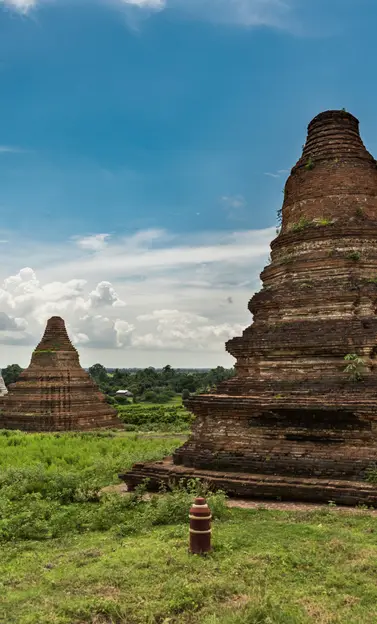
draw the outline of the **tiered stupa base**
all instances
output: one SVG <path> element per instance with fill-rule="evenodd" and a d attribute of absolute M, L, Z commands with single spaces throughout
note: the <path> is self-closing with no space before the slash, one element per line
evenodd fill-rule
<path fill-rule="evenodd" d="M 76 415 L 70 414 L 59 416 L 48 414 L 20 414 L 2 415 L 0 412 L 0 429 L 18 430 L 31 433 L 44 432 L 77 431 L 88 431 L 100 429 L 124 429 L 123 425 L 116 416 L 107 411 L 100 417 L 98 413 L 92 414 L 86 414 L 81 418 Z"/>
<path fill-rule="evenodd" d="M 156 490 L 163 484 L 167 486 L 182 480 L 199 479 L 215 489 L 222 489 L 231 496 L 318 502 L 348 505 L 364 504 L 377 506 L 377 486 L 367 482 L 367 473 L 377 459 L 377 415 L 374 398 L 362 399 L 361 392 L 359 397 L 349 398 L 342 404 L 340 397 L 333 394 L 321 398 L 293 395 L 289 398 L 229 396 L 223 395 L 204 395 L 188 400 L 188 407 L 197 414 L 193 433 L 189 440 L 170 457 L 160 462 L 137 464 L 127 473 L 120 475 L 130 490 L 147 480 L 148 489 Z"/>
<path fill-rule="evenodd" d="M 207 484 L 211 490 L 221 490 L 234 497 L 287 501 L 296 501 L 326 503 L 333 502 L 339 505 L 355 506 L 360 504 L 377 507 L 377 487 L 362 481 L 330 480 L 323 478 L 306 478 L 220 471 L 205 470 L 176 466 L 171 458 L 167 458 L 160 462 L 141 464 L 135 464 L 130 472 L 120 476 L 126 483 L 130 492 L 146 481 L 149 491 L 158 491 L 162 485 L 166 487 L 195 479 L 199 479 L 203 483 Z"/>

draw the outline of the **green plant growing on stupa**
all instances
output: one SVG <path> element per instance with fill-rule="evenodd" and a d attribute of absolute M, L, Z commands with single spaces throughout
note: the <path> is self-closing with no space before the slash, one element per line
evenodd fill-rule
<path fill-rule="evenodd" d="M 36 350 L 34 351 L 34 355 L 38 355 L 48 353 L 54 353 L 57 351 L 54 349 L 45 349 L 43 350 Z"/>
<path fill-rule="evenodd" d="M 305 216 L 301 217 L 297 223 L 293 223 L 290 229 L 294 232 L 299 232 L 311 226 L 312 222 L 305 217 L 303 217 Z"/>
<path fill-rule="evenodd" d="M 362 377 L 362 373 L 364 372 L 366 366 L 365 361 L 361 357 L 354 353 L 349 353 L 343 358 L 348 363 L 343 371 L 348 374 L 351 381 L 361 381 Z"/>
<path fill-rule="evenodd" d="M 346 259 L 349 260 L 355 261 L 355 262 L 360 260 L 361 255 L 360 251 L 355 250 L 351 252 L 350 252 L 346 255 Z"/>
<path fill-rule="evenodd" d="M 309 156 L 307 161 L 305 165 L 305 169 L 308 171 L 313 169 L 314 168 L 314 164 L 313 159 Z"/>
<path fill-rule="evenodd" d="M 364 211 L 363 207 L 359 206 L 357 206 L 356 209 L 356 215 L 361 218 L 364 217 Z"/>
<path fill-rule="evenodd" d="M 334 222 L 330 219 L 325 217 L 320 217 L 320 218 L 316 220 L 317 225 L 320 226 L 324 226 L 333 225 Z"/>

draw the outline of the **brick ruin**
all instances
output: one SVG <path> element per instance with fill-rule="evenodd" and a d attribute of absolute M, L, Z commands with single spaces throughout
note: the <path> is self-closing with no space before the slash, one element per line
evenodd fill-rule
<path fill-rule="evenodd" d="M 5 384 L 0 370 L 0 398 L 6 395 L 8 392 L 7 388 Z"/>
<path fill-rule="evenodd" d="M 84 430 L 113 427 L 121 427 L 116 410 L 106 402 L 105 398 L 89 375 L 80 365 L 78 352 L 73 346 L 68 336 L 63 319 L 59 317 L 51 317 L 48 322 L 43 338 L 33 353 L 29 367 L 22 372 L 17 382 L 9 386 L 9 393 L 1 400 L 0 417 L 0 428 L 15 429 L 26 431 L 51 431 Z"/>
<path fill-rule="evenodd" d="M 172 457 L 152 464 L 138 464 L 121 477 L 131 489 L 148 477 L 151 490 L 162 483 L 197 477 L 234 495 L 267 498 L 377 505 L 377 487 L 367 481 L 367 472 L 377 462 L 377 164 L 360 139 L 358 119 L 344 111 L 325 111 L 309 123 L 306 144 L 285 185 L 281 229 L 271 244 L 271 261 L 261 274 L 263 287 L 248 303 L 254 320 L 241 337 L 230 339 L 225 348 L 236 360 L 236 376 L 209 393 L 191 398 L 185 404 L 196 416 L 191 437 Z"/>

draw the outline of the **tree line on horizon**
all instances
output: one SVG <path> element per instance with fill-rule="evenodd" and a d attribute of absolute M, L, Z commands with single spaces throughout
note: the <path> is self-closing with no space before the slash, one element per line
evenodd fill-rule
<path fill-rule="evenodd" d="M 213 369 L 175 369 L 168 365 L 160 369 L 149 367 L 142 369 L 108 369 L 100 363 L 96 363 L 88 369 L 90 375 L 111 403 L 126 403 L 130 401 L 128 397 L 116 396 L 117 390 L 127 390 L 132 394 L 133 402 L 166 403 L 178 395 L 185 399 L 191 394 L 206 392 L 220 383 L 232 377 L 235 373 L 234 367 L 230 369 L 219 366 Z M 2 369 L 2 376 L 7 387 L 17 381 L 23 369 L 17 364 L 12 364 Z"/>

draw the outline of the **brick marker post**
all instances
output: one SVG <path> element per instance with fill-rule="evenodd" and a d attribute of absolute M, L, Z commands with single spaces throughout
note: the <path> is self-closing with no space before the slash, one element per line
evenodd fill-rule
<path fill-rule="evenodd" d="M 204 497 L 197 497 L 189 511 L 190 527 L 190 541 L 189 552 L 193 554 L 205 554 L 211 551 L 211 523 L 212 515 Z"/>

